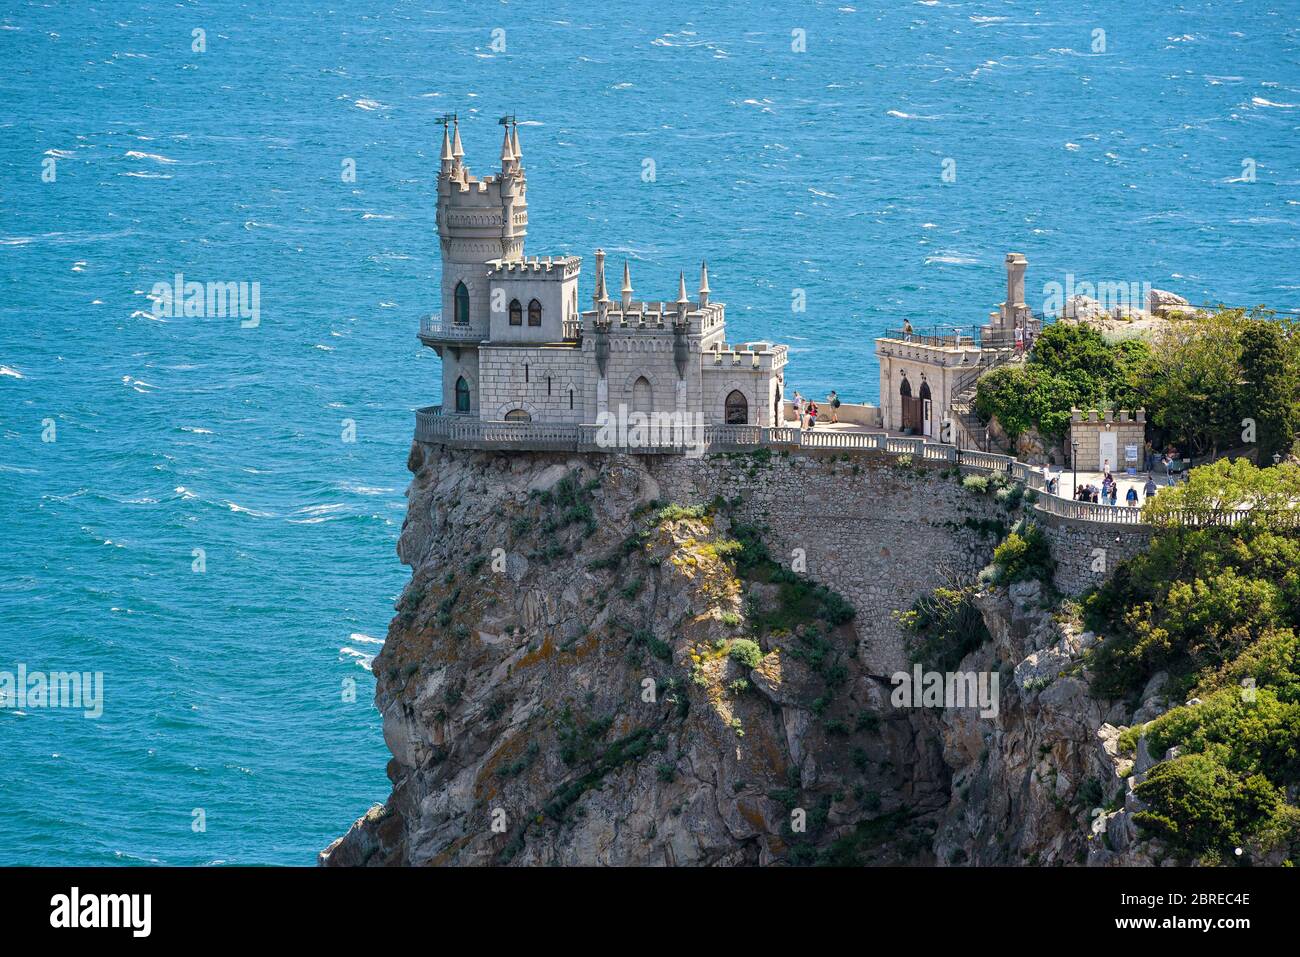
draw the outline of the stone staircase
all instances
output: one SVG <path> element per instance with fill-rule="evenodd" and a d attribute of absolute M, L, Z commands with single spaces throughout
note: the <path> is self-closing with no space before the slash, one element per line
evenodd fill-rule
<path fill-rule="evenodd" d="M 958 434 L 956 438 L 962 447 L 978 449 L 987 452 L 1004 452 L 1007 450 L 992 447 L 995 443 L 989 433 L 988 427 L 981 422 L 975 411 L 975 398 L 977 381 L 985 372 L 1012 361 L 1015 355 L 1012 349 L 985 349 L 981 354 L 979 363 L 961 374 L 955 383 L 949 410 L 950 417 L 957 424 Z"/>

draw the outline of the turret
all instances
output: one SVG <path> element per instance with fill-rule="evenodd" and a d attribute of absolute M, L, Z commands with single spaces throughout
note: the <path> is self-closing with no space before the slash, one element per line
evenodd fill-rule
<path fill-rule="evenodd" d="M 710 292 L 707 268 L 707 262 L 703 261 L 701 267 L 699 294 L 699 305 L 702 308 L 708 305 Z"/>
<path fill-rule="evenodd" d="M 467 166 L 457 116 L 443 117 L 444 137 L 441 155 L 437 210 L 437 222 L 442 258 L 441 310 L 445 326 L 456 325 L 461 337 L 480 330 L 486 335 L 489 322 L 489 302 L 487 264 L 496 261 L 517 262 L 523 259 L 527 224 L 526 186 L 517 162 L 510 128 L 507 124 L 501 144 L 502 175 L 477 179 Z"/>
<path fill-rule="evenodd" d="M 623 312 L 626 313 L 630 311 L 633 290 L 630 281 L 630 268 L 627 260 L 625 258 L 621 295 L 621 301 Z"/>

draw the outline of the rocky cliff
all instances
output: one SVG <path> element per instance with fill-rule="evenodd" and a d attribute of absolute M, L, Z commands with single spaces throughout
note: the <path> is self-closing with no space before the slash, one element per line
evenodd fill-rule
<path fill-rule="evenodd" d="M 984 590 L 976 602 L 991 639 L 967 655 L 960 668 L 1003 675 L 998 716 L 960 709 L 893 707 L 889 674 L 906 663 L 896 615 L 922 592 L 974 574 L 989 558 L 1005 516 L 991 499 L 976 500 L 947 471 L 830 455 L 669 457 L 456 451 L 417 443 L 412 449 L 408 515 L 397 550 L 413 572 L 374 668 L 393 791 L 320 856 L 325 864 L 1020 864 L 1129 859 L 1100 829 L 1124 836 L 1122 760 L 1115 754 L 1125 706 L 1090 699 L 1081 661 L 1092 638 L 1045 602 L 1036 584 Z"/>

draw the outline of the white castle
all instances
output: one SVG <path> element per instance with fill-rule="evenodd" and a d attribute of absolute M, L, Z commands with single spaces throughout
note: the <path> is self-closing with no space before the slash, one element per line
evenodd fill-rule
<path fill-rule="evenodd" d="M 528 226 L 527 187 L 517 123 L 505 117 L 499 174 L 476 179 L 466 164 L 456 117 L 444 117 L 436 216 L 442 257 L 441 314 L 422 318 L 419 336 L 442 358 L 442 416 L 480 422 L 524 422 L 572 426 L 635 413 L 664 415 L 703 425 L 780 426 L 787 346 L 763 342 L 727 344 L 724 305 L 710 299 L 707 265 L 702 264 L 697 299 L 689 300 L 683 272 L 675 301 L 634 299 L 628 264 L 624 264 L 619 300 L 612 302 L 607 292 L 603 250 L 597 249 L 593 309 L 579 310 L 580 256 L 525 257 L 524 242 Z"/>

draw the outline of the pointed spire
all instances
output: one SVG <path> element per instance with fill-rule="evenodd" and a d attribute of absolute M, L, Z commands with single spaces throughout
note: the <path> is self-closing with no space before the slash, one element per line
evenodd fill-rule
<path fill-rule="evenodd" d="M 684 271 L 679 272 L 679 294 L 677 302 L 680 304 L 687 304 L 689 301 L 687 295 L 684 277 Z"/>
<path fill-rule="evenodd" d="M 446 124 L 442 125 L 444 131 L 442 140 L 441 155 L 440 157 L 443 163 L 448 163 L 452 161 L 453 157 L 448 128 Z"/>
<path fill-rule="evenodd" d="M 514 162 L 515 158 L 510 135 L 510 130 L 507 125 L 505 128 L 500 158 L 502 164 L 503 170 Z"/>
<path fill-rule="evenodd" d="M 513 124 L 513 136 L 512 149 L 516 162 L 521 162 L 522 158 L 518 130 L 518 123 Z"/>
<path fill-rule="evenodd" d="M 628 261 L 625 258 L 621 295 L 623 311 L 628 313 L 632 300 L 632 287 L 630 281 L 630 269 Z"/>
<path fill-rule="evenodd" d="M 699 292 L 699 302 L 701 307 L 708 305 L 710 292 L 707 267 L 707 261 L 702 261 Z"/>
<path fill-rule="evenodd" d="M 458 119 L 454 123 L 454 137 L 452 153 L 456 165 L 461 165 L 464 153 L 460 137 Z"/>

